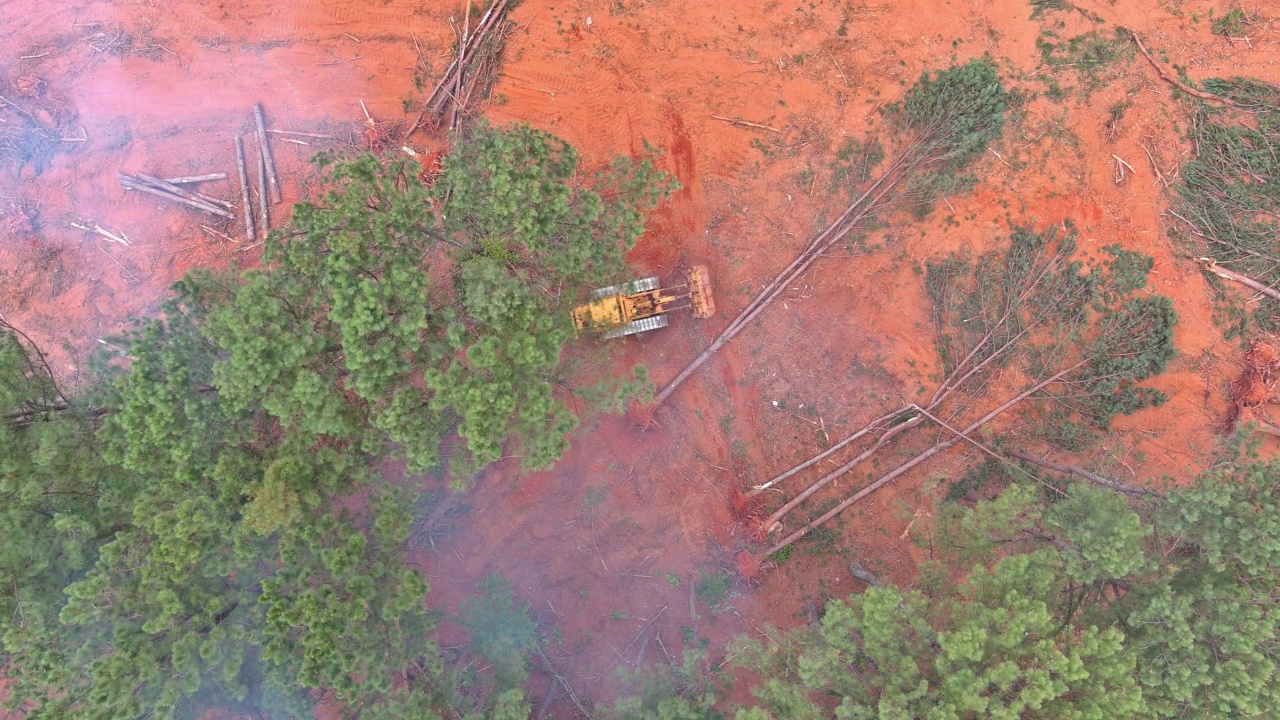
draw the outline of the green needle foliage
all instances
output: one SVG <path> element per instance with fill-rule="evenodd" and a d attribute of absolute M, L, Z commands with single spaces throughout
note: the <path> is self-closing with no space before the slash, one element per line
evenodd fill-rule
<path fill-rule="evenodd" d="M 909 89 L 904 99 L 886 108 L 886 117 L 902 138 L 901 150 L 881 176 L 891 184 L 907 180 L 899 200 L 911 208 L 918 218 L 927 214 L 938 195 L 968 190 L 976 180 L 968 171 L 973 162 L 992 144 L 1001 138 L 1011 97 L 1002 85 L 996 67 L 987 59 L 975 59 L 963 65 L 950 67 L 931 76 L 927 72 Z"/>
<path fill-rule="evenodd" d="M 1137 505 L 1109 490 L 1073 483 L 1054 503 L 1027 477 L 976 508 L 946 507 L 934 536 L 938 562 L 926 563 L 918 590 L 881 586 L 828 603 L 818 627 L 790 632 L 763 646 L 753 640 L 742 644 L 747 667 L 768 677 L 754 688 L 758 706 L 737 711 L 739 720 L 798 718 L 1050 718 L 1273 717 L 1278 695 L 1275 658 L 1280 650 L 1280 493 L 1280 465 L 1241 457 L 1207 472 L 1197 483 Z M 952 582 L 959 568 L 968 568 L 961 583 Z"/>
<path fill-rule="evenodd" d="M 1035 407 L 1048 418 L 1047 428 L 1072 428 L 1085 433 L 1085 426 L 1105 430 L 1115 416 L 1162 404 L 1166 396 L 1138 383 L 1162 372 L 1174 355 L 1173 330 L 1177 317 L 1168 298 L 1137 293 L 1146 286 L 1151 258 L 1113 246 L 1104 247 L 1101 261 L 1086 263 L 1076 259 L 1075 233 L 1051 228 L 1041 233 L 1024 228 L 1014 229 L 1008 249 L 991 251 L 972 259 L 958 253 L 927 264 L 926 290 L 933 303 L 939 353 L 947 375 L 959 374 L 961 385 L 983 375 L 973 371 L 979 366 L 994 369 L 1016 366 L 1028 380 L 1039 381 L 1066 373 L 1036 396 Z"/>
<path fill-rule="evenodd" d="M 452 152 L 432 190 L 419 183 L 408 160 L 383 164 L 370 155 L 339 163 L 323 158 L 331 187 L 318 202 L 297 205 L 289 231 L 269 243 L 264 270 L 248 272 L 228 301 L 211 310 L 206 334 L 226 358 L 215 366 L 213 383 L 237 412 L 260 407 L 300 443 L 338 442 L 375 453 L 391 447 L 419 470 L 440 464 L 440 440 L 455 429 L 465 448 L 448 458 L 460 483 L 508 450 L 523 457 L 526 469 L 545 469 L 561 455 L 577 419 L 555 393 L 563 347 L 572 334 L 565 307 L 591 286 L 622 275 L 625 255 L 643 231 L 643 216 L 673 185 L 647 161 L 621 161 L 579 183 L 576 151 L 558 139 L 526 127 L 498 130 L 482 124 Z"/>
<path fill-rule="evenodd" d="M 64 643 L 59 614 L 66 600 L 63 590 L 93 565 L 99 549 L 110 536 L 112 526 L 122 513 L 120 491 L 129 485 L 128 476 L 102 462 L 102 449 L 95 436 L 96 413 L 84 405 L 65 401 L 36 350 L 7 328 L 0 335 L 0 451 L 0 530 L 6 540 L 0 554 L 0 640 L 5 661 L 8 692 L 12 698 L 40 697 L 53 688 L 73 689 L 72 655 L 87 633 L 75 631 Z"/>
<path fill-rule="evenodd" d="M 263 267 L 239 275 L 196 272 L 180 281 L 159 315 L 119 342 L 128 358 L 86 395 L 96 407 L 62 396 L 40 354 L 5 327 L 0 336 L 0 525 L 14 541 L 0 552 L 0 628 L 10 705 L 35 718 L 195 718 L 214 708 L 256 717 L 310 716 L 317 701 L 348 718 L 515 719 L 530 714 L 520 683 L 537 625 L 509 594 L 472 605 L 471 623 L 499 611 L 520 621 L 508 629 L 474 624 L 475 649 L 500 666 L 492 688 L 457 669 L 431 641 L 439 617 L 424 605 L 429 585 L 402 557 L 414 500 L 377 485 L 375 470 L 390 457 L 405 457 L 414 470 L 448 463 L 458 484 L 504 453 L 523 454 L 525 467 L 546 467 L 561 455 L 578 417 L 566 406 L 576 380 L 562 366 L 562 349 L 571 336 L 566 309 L 594 284 L 619 279 L 647 212 L 672 186 L 647 162 L 619 162 L 600 173 L 583 172 L 572 147 L 528 128 L 480 128 L 460 143 L 434 188 L 423 186 L 410 164 L 367 156 L 321 159 L 327 187 L 316 202 L 297 205 L 290 225 L 269 237 Z M 585 411 L 621 407 L 627 397 L 650 390 L 642 371 L 632 377 L 587 383 Z M 441 443 L 456 432 L 462 448 L 443 457 Z"/>
<path fill-rule="evenodd" d="M 1001 84 L 996 67 L 988 60 L 974 59 L 964 65 L 956 66 L 940 71 L 933 78 L 926 72 L 907 93 L 903 101 L 890 107 L 887 113 L 899 129 L 909 133 L 913 142 L 920 143 L 944 170 L 954 170 L 962 167 L 984 152 L 989 144 L 1001 138 L 1010 97 Z"/>

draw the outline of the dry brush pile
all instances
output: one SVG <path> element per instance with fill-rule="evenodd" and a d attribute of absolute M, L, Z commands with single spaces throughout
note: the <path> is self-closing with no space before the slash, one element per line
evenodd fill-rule
<path fill-rule="evenodd" d="M 1226 311 L 1235 324 L 1227 334 L 1243 333 L 1251 317 L 1262 330 L 1273 331 L 1280 326 L 1280 293 L 1273 288 L 1280 280 L 1280 87 L 1242 77 L 1227 80 L 1208 79 L 1203 85 L 1229 104 L 1224 108 L 1200 104 L 1193 113 L 1190 136 L 1196 156 L 1183 165 L 1171 214 L 1177 221 L 1170 233 L 1192 251 L 1211 275 L 1234 281 L 1257 293 L 1251 314 L 1238 305 Z"/>

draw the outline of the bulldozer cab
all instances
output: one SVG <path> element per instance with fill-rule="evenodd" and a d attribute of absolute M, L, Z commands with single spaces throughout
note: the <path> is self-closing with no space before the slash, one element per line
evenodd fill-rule
<path fill-rule="evenodd" d="M 666 327 L 670 323 L 667 314 L 674 310 L 691 309 L 695 317 L 704 318 L 714 315 L 715 309 L 708 268 L 700 265 L 689 269 L 684 275 L 682 283 L 662 287 L 657 277 L 645 278 L 593 291 L 588 302 L 575 308 L 571 314 L 576 331 L 595 334 L 602 339 L 610 339 Z"/>

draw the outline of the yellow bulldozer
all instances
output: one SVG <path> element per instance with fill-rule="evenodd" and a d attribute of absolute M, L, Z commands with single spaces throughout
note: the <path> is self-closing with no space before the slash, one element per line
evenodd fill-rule
<path fill-rule="evenodd" d="M 589 302 L 574 309 L 571 317 L 579 333 L 591 333 L 602 339 L 611 339 L 662 328 L 668 326 L 668 311 L 691 309 L 695 318 L 707 318 L 714 315 L 715 307 L 708 269 L 698 264 L 684 274 L 684 283 L 662 288 L 657 277 L 650 277 L 595 290 L 591 293 Z"/>

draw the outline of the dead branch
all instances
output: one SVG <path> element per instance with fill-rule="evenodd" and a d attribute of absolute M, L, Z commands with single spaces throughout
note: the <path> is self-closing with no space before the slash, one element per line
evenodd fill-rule
<path fill-rule="evenodd" d="M 1165 214 L 1182 221 L 1189 227 L 1191 233 L 1211 244 L 1225 245 L 1233 249 L 1269 262 L 1280 263 L 1280 259 L 1278 259 L 1242 246 L 1236 246 L 1221 240 L 1214 236 L 1205 233 L 1192 221 L 1172 209 L 1166 209 Z"/>
<path fill-rule="evenodd" d="M 1133 496 L 1162 495 L 1160 492 L 1146 488 L 1125 484 L 1076 466 L 1063 465 L 1016 450 L 1008 450 L 1008 454 L 1019 459 L 1060 473 L 1078 476 L 1098 486 Z"/>
<path fill-rule="evenodd" d="M 777 133 L 782 132 L 775 128 L 760 124 L 749 122 L 744 120 L 720 116 L 712 115 L 711 118 L 725 122 L 731 125 L 737 125 L 760 129 Z"/>
<path fill-rule="evenodd" d="M 564 689 L 580 713 L 582 717 L 590 720 L 592 716 L 586 709 L 581 702 L 565 677 L 557 672 L 551 662 L 542 649 L 539 643 L 535 642 L 535 650 L 544 663 L 546 672 L 558 681 Z"/>
<path fill-rule="evenodd" d="M 1254 422 L 1257 431 L 1276 437 L 1280 437 L 1280 428 L 1266 422 L 1254 420 Z"/>
<path fill-rule="evenodd" d="M 1219 266 L 1215 259 L 1202 257 L 1196 260 L 1208 271 L 1220 277 L 1235 281 L 1276 300 L 1280 300 L 1280 292 L 1275 289 L 1243 275 Z"/>
<path fill-rule="evenodd" d="M 255 103 L 253 109 L 260 148 L 270 187 L 273 202 L 278 203 L 282 202 L 282 195 L 276 174 L 274 162 L 271 152 L 269 140 L 267 133 L 263 111 L 260 103 Z"/>
<path fill-rule="evenodd" d="M 1157 177 L 1158 181 L 1162 183 L 1165 188 L 1169 187 L 1170 183 L 1164 176 L 1161 170 L 1155 160 L 1152 154 L 1144 142 L 1141 146 L 1149 160 L 1150 163 Z"/>
<path fill-rule="evenodd" d="M 256 237 L 248 180 L 245 156 L 242 137 L 237 135 L 234 141 L 237 159 L 237 166 L 242 198 L 242 208 L 245 220 L 246 237 L 248 242 L 253 243 Z"/>
<path fill-rule="evenodd" d="M 234 239 L 218 230 L 207 225 L 201 224 L 200 227 L 205 231 L 221 238 L 232 244 L 239 244 L 240 241 L 234 240 Z"/>
<path fill-rule="evenodd" d="M 304 132 L 268 128 L 266 132 L 270 134 L 286 135 L 313 138 L 316 139 L 333 139 L 333 136 L 324 134 Z"/>
<path fill-rule="evenodd" d="M 45 356 L 36 343 L 24 332 L 0 316 L 0 327 L 12 333 L 26 343 L 35 354 L 49 380 L 54 392 L 60 400 L 61 407 L 69 407 L 69 401 L 59 387 L 55 376 Z M 29 370 L 35 375 L 36 370 L 28 354 L 26 358 Z"/>
<path fill-rule="evenodd" d="M 1156 70 L 1162 79 L 1188 94 L 1203 100 L 1218 102 L 1234 106 L 1234 102 L 1226 98 L 1190 87 L 1171 74 L 1153 58 L 1144 45 L 1135 31 L 1130 33 L 1139 50 Z"/>
<path fill-rule="evenodd" d="M 1132 173 L 1136 173 L 1133 167 L 1119 156 L 1113 153 L 1111 156 L 1116 162 L 1115 179 L 1116 184 L 1121 184 L 1125 178 L 1125 169 L 1128 169 Z"/>
<path fill-rule="evenodd" d="M 70 227 L 97 234 L 109 240 L 127 246 L 131 245 L 127 239 L 109 232 L 96 224 L 89 226 L 83 225 L 76 223 L 68 223 Z"/>
<path fill-rule="evenodd" d="M 642 628 L 639 634 L 626 646 L 622 650 L 624 653 L 637 642 L 666 610 L 668 606 L 663 606 L 655 616 L 648 621 Z"/>

